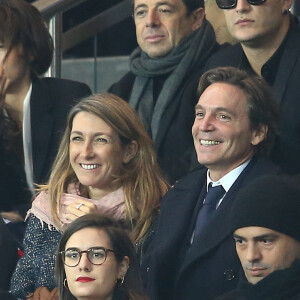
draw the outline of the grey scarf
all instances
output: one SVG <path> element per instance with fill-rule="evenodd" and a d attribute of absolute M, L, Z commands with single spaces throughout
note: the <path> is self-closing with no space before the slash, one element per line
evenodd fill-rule
<path fill-rule="evenodd" d="M 132 73 L 136 75 L 129 103 L 138 113 L 146 128 L 152 135 L 153 140 L 156 140 L 159 127 L 159 123 L 164 111 L 175 96 L 178 90 L 182 88 L 183 82 L 189 74 L 193 73 L 198 67 L 204 64 L 216 45 L 215 34 L 211 24 L 205 19 L 201 27 L 182 40 L 178 46 L 173 49 L 170 53 L 163 57 L 155 59 L 149 57 L 139 47 L 133 52 L 130 58 L 130 68 Z M 170 74 L 167 78 L 154 107 L 153 96 L 153 77 L 161 76 Z"/>

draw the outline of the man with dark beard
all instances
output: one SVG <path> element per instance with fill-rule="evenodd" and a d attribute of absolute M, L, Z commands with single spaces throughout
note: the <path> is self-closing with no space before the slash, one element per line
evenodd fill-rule
<path fill-rule="evenodd" d="M 300 234 L 299 230 L 300 222 L 300 192 L 299 185 L 290 178 L 284 178 L 277 176 L 265 176 L 253 182 L 242 189 L 238 195 L 232 209 L 230 224 L 236 244 L 236 250 L 242 265 L 247 280 L 241 280 L 236 291 L 219 298 L 223 300 L 295 300 L 300 299 Z"/>

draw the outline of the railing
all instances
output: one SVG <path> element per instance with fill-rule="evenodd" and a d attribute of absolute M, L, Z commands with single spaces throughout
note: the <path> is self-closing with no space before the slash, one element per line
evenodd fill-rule
<path fill-rule="evenodd" d="M 37 7 L 48 24 L 49 30 L 53 38 L 55 48 L 53 62 L 46 76 L 61 77 L 61 68 L 62 52 L 73 47 L 88 38 L 93 36 L 95 37 L 94 58 L 95 70 L 97 66 L 97 35 L 102 31 L 120 22 L 129 17 L 132 11 L 131 4 L 132 6 L 132 0 L 123 0 L 122 2 L 75 27 L 63 33 L 62 32 L 62 13 L 86 1 L 87 0 L 39 0 L 32 3 Z M 291 10 L 296 16 L 300 17 L 300 0 L 295 0 Z M 97 83 L 97 75 L 95 72 L 95 87 Z"/>
<path fill-rule="evenodd" d="M 32 4 L 37 7 L 48 24 L 49 30 L 53 38 L 55 48 L 53 62 L 46 76 L 61 77 L 61 68 L 62 52 L 78 44 L 88 38 L 94 36 L 96 37 L 98 33 L 122 21 L 131 15 L 131 6 L 132 0 L 125 0 L 77 26 L 63 33 L 62 30 L 62 13 L 86 1 L 87 0 L 38 0 Z M 96 63 L 97 53 L 97 48 L 94 51 L 94 58 Z"/>

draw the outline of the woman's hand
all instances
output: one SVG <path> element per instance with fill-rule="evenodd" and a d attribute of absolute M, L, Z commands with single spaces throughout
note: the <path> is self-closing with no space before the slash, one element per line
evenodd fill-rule
<path fill-rule="evenodd" d="M 3 218 L 8 220 L 14 223 L 16 223 L 23 222 L 24 220 L 18 212 L 14 211 L 10 212 L 2 212 L 1 214 Z"/>
<path fill-rule="evenodd" d="M 89 214 L 98 213 L 98 210 L 96 205 L 90 201 L 89 200 L 81 199 L 77 198 L 79 199 L 76 199 L 70 204 L 66 206 L 65 212 L 63 215 L 64 218 L 70 221 L 72 221 L 84 215 Z"/>

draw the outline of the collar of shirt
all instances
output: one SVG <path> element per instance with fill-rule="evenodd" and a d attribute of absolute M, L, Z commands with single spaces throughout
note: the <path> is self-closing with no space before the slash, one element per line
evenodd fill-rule
<path fill-rule="evenodd" d="M 225 193 L 223 197 L 220 200 L 217 205 L 217 209 L 218 208 L 226 194 L 229 190 L 233 184 L 245 168 L 249 163 L 251 159 L 250 159 L 245 162 L 231 171 L 225 175 L 219 180 L 215 182 L 211 180 L 210 176 L 209 175 L 209 170 L 207 170 L 207 190 L 208 192 L 208 187 L 210 183 L 212 183 L 212 187 L 219 186 L 217 185 L 222 185 L 225 191 Z"/>
<path fill-rule="evenodd" d="M 265 81 L 271 86 L 274 84 L 278 69 L 284 50 L 287 38 L 291 30 L 290 28 L 286 36 L 279 47 L 271 57 L 266 62 L 262 67 L 261 70 L 261 74 Z M 253 70 L 246 56 L 243 51 L 240 63 L 240 68 L 246 71 L 248 74 L 253 75 L 257 75 Z"/>
<path fill-rule="evenodd" d="M 32 149 L 31 124 L 30 100 L 32 91 L 32 83 L 31 83 L 28 91 L 25 97 L 23 104 L 23 139 L 24 161 L 24 166 L 26 177 L 27 183 L 33 194 L 34 196 L 33 171 Z"/>

